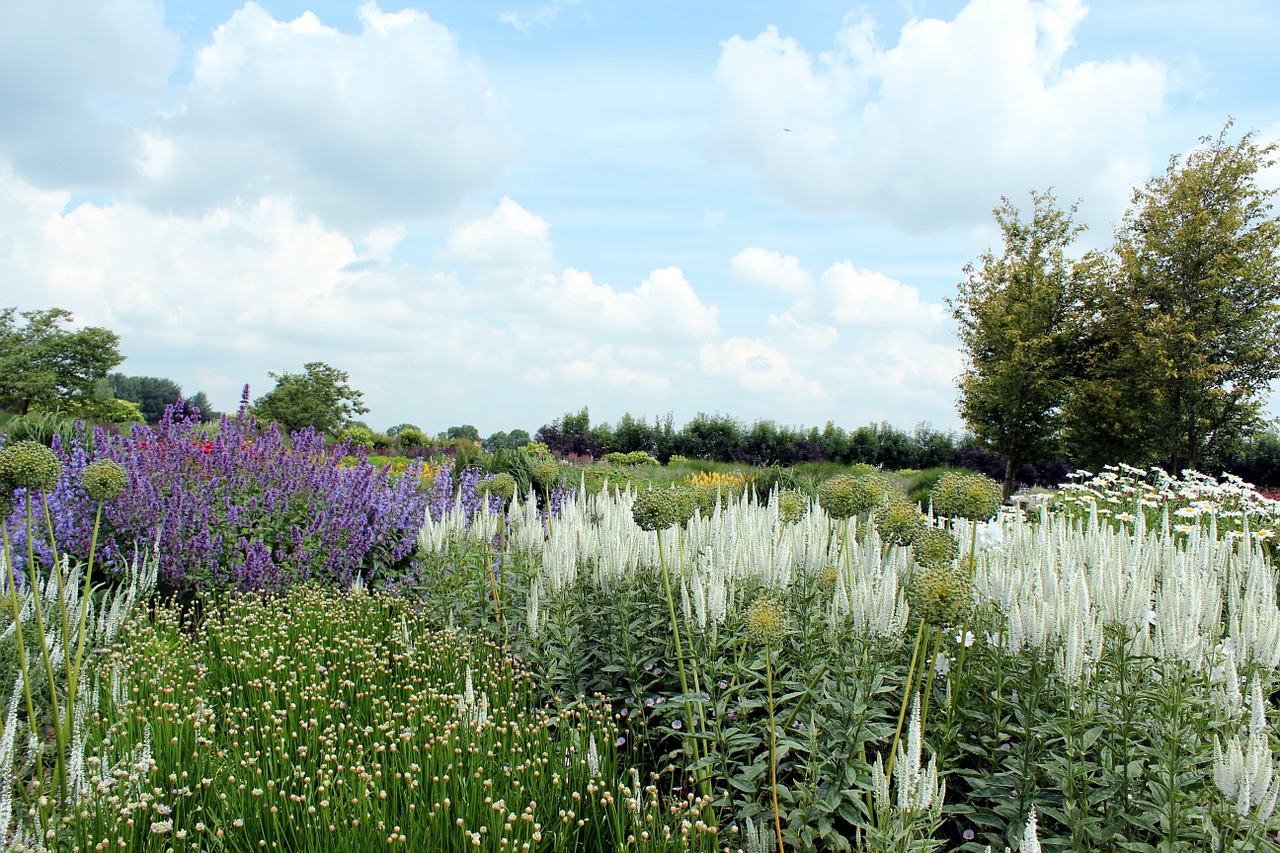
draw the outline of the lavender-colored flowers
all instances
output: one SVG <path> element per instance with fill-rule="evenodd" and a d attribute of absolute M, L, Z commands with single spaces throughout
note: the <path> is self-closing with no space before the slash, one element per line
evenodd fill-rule
<path fill-rule="evenodd" d="M 95 506 L 81 481 L 81 473 L 97 459 L 111 459 L 128 470 L 129 486 L 116 501 L 104 507 L 102 557 L 109 567 L 120 567 L 137 549 L 148 549 L 159 539 L 161 583 L 171 589 L 237 588 L 270 590 L 310 580 L 347 587 L 358 577 L 377 582 L 408 571 L 427 502 L 413 470 L 393 482 L 388 472 L 359 457 L 353 465 L 345 447 L 326 448 L 322 436 L 304 429 L 287 442 L 274 427 L 262 432 L 250 416 L 225 417 L 212 439 L 175 404 L 154 430 L 139 426 L 127 437 L 96 431 L 91 443 L 82 432 L 68 447 L 54 445 L 67 470 L 48 495 L 57 541 L 73 557 L 87 556 Z M 37 553 L 46 561 L 49 555 L 36 539 Z"/>

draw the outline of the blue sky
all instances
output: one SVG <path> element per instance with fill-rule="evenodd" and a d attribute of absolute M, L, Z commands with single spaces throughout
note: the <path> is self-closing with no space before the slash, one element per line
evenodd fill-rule
<path fill-rule="evenodd" d="M 1064 204 L 1079 200 L 1085 247 L 1107 245 L 1134 188 L 1233 117 L 1238 130 L 1277 140 L 1280 10 L 1273 2 L 994 0 L 848 3 L 496 2 L 285 2 L 9 0 L 0 6 L 0 305 L 60 307 L 121 334 L 126 373 L 169 377 L 229 409 L 247 382 L 256 397 L 271 387 L 269 376 L 319 359 L 348 372 L 368 403 L 373 427 L 412 421 L 432 432 L 469 422 L 488 432 L 535 427 L 587 405 L 594 421 L 671 414 L 679 425 L 700 411 L 798 425 L 889 423 L 958 429 L 954 379 L 963 365 L 946 305 L 967 263 L 996 240 L 990 212 L 1002 194 L 1024 204 L 1030 191 L 1052 187 Z"/>

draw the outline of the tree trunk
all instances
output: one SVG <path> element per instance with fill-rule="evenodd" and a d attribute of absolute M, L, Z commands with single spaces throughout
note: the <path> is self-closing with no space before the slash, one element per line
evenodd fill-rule
<path fill-rule="evenodd" d="M 1017 460 L 1011 455 L 1006 458 L 1005 478 L 1003 486 L 1003 500 L 1007 502 L 1012 495 L 1016 488 L 1016 470 Z"/>

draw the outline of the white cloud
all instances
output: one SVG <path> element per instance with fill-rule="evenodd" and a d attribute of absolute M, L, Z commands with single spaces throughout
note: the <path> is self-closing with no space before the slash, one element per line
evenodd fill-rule
<path fill-rule="evenodd" d="M 491 275 L 507 281 L 524 279 L 555 271 L 556 266 L 550 240 L 550 225 L 545 219 L 525 209 L 505 196 L 494 211 L 487 216 L 459 225 L 449 236 L 441 256 L 444 261 L 462 262 L 485 270 Z"/>
<path fill-rule="evenodd" d="M 757 247 L 748 247 L 733 258 L 730 263 L 732 274 L 735 280 L 752 287 L 795 294 L 806 292 L 814 286 L 812 276 L 800 266 L 799 260 L 794 256 L 781 254 Z"/>
<path fill-rule="evenodd" d="M 499 13 L 499 20 L 503 23 L 511 26 L 526 34 L 535 26 L 549 27 L 565 10 L 578 5 L 582 0 L 553 0 L 553 2 L 538 6 L 531 10 L 526 12 L 515 10 L 509 10 Z"/>
<path fill-rule="evenodd" d="M 916 327 L 935 327 L 942 321 L 944 312 L 940 305 L 924 303 L 918 290 L 878 272 L 857 269 L 851 262 L 845 261 L 833 265 L 824 272 L 822 278 L 825 303 L 829 306 L 832 319 L 837 323 L 845 326 L 886 328 L 907 326 Z"/>
<path fill-rule="evenodd" d="M 374 226 L 435 215 L 454 207 L 467 193 L 491 185 L 517 154 L 518 143 L 499 115 L 499 105 L 478 62 L 462 53 L 451 30 L 416 9 L 384 14 L 370 1 L 358 7 L 362 30 L 353 36 L 324 25 L 310 11 L 287 23 L 278 20 L 251 1 L 215 30 L 212 42 L 198 53 L 192 82 L 181 91 L 181 108 L 145 127 L 145 150 L 138 164 L 149 180 L 141 192 L 151 202 L 187 212 L 235 203 L 237 199 L 284 195 L 330 224 L 363 232 Z"/>
<path fill-rule="evenodd" d="M 1001 194 L 1019 198 L 1028 190 L 1055 186 L 1062 198 L 1082 197 L 1114 217 L 1127 200 L 1127 189 L 1146 175 L 1148 156 L 1146 141 L 1149 119 L 1161 110 L 1167 87 L 1164 67 L 1139 57 L 1069 64 L 1073 33 L 1086 12 L 1080 0 L 972 0 L 950 21 L 914 18 L 902 28 L 896 45 L 886 48 L 877 43 L 870 19 L 851 20 L 837 33 L 835 47 L 815 56 L 771 27 L 750 40 L 735 36 L 724 42 L 716 74 L 720 108 L 708 141 L 713 151 L 740 160 L 757 173 L 770 194 L 801 210 L 823 214 L 857 213 L 884 218 L 913 231 L 985 219 Z"/>
<path fill-rule="evenodd" d="M 6 0 L 0 4 L 0 146 L 22 174 L 45 186 L 64 186 L 74 182 L 107 186 L 127 179 L 143 151 L 127 121 L 137 112 L 147 113 L 159 105 L 179 51 L 178 39 L 164 27 L 164 10 L 155 0 Z"/>
<path fill-rule="evenodd" d="M 706 344 L 701 347 L 699 355 L 702 370 L 711 377 L 728 379 L 741 388 L 757 395 L 781 395 L 786 399 L 800 398 L 808 402 L 823 400 L 826 395 L 820 383 L 804 379 L 792 366 L 789 358 L 780 350 L 757 338 L 731 337 L 718 345 Z"/>

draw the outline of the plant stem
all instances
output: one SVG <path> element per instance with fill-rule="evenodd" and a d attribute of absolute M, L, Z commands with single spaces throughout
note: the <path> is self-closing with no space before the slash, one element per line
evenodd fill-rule
<path fill-rule="evenodd" d="M 886 776 L 891 777 L 902 728 L 911 696 L 916 664 L 926 625 L 922 619 L 918 629 L 912 656 L 908 672 L 907 682 L 904 688 L 904 696 L 891 746 L 886 769 Z"/>
<path fill-rule="evenodd" d="M 786 853 L 782 833 L 777 781 L 777 741 L 771 661 L 771 645 L 766 638 L 765 647 L 765 653 L 767 705 L 770 731 L 770 777 L 775 829 L 779 853 Z"/>

